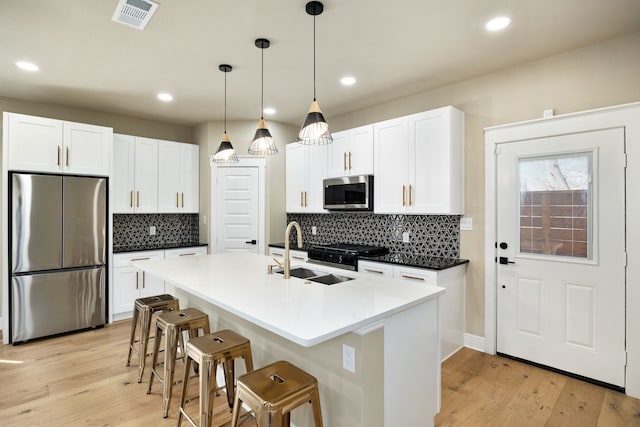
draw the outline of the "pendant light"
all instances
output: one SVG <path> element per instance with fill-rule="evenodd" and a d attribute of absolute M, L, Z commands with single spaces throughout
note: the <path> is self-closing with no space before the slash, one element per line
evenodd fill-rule
<path fill-rule="evenodd" d="M 254 137 L 250 145 L 248 152 L 252 155 L 273 155 L 278 153 L 277 148 L 268 128 L 266 122 L 263 117 L 264 103 L 264 50 L 270 46 L 269 40 L 262 38 L 257 38 L 255 42 L 256 47 L 260 48 L 262 57 L 261 74 L 261 117 Z"/>
<path fill-rule="evenodd" d="M 227 133 L 227 117 L 226 113 L 227 95 L 227 73 L 232 72 L 232 66 L 226 64 L 219 65 L 219 70 L 225 73 L 224 110 L 224 132 L 218 149 L 211 159 L 215 163 L 238 163 L 239 160 L 232 145 L 229 137 Z"/>
<path fill-rule="evenodd" d="M 328 125 L 321 111 L 316 98 L 316 40 L 315 17 L 323 12 L 323 4 L 318 1 L 311 1 L 306 4 L 306 12 L 313 17 L 314 26 L 313 27 L 313 65 L 314 97 L 303 125 L 298 136 L 297 141 L 302 144 L 315 144 L 319 145 L 332 143 L 333 139 L 329 131 Z"/>

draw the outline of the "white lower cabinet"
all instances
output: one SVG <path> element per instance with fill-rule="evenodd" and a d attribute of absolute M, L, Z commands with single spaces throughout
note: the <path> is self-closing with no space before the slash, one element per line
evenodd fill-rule
<path fill-rule="evenodd" d="M 114 320 L 118 320 L 131 317 L 134 307 L 135 300 L 138 298 L 167 293 L 174 294 L 174 285 L 148 274 L 133 266 L 132 262 L 138 260 L 153 260 L 186 256 L 207 255 L 207 246 L 196 246 L 194 247 L 185 247 L 173 249 L 131 252 L 114 254 L 113 259 L 113 302 L 112 311 Z"/>
<path fill-rule="evenodd" d="M 132 262 L 137 260 L 158 259 L 164 259 L 164 250 L 156 250 L 152 251 L 131 252 L 120 254 L 114 254 L 113 259 L 113 304 L 112 311 L 114 316 L 114 320 L 130 317 L 133 311 L 135 300 L 138 298 L 160 294 L 164 293 L 164 281 L 153 276 L 147 274 L 132 265 Z"/>
<path fill-rule="evenodd" d="M 422 283 L 428 286 L 437 286 L 446 288 L 446 293 L 440 297 L 439 312 L 439 318 L 441 326 L 441 361 L 445 360 L 459 349 L 464 346 L 464 316 L 465 304 L 464 289 L 466 264 L 442 270 L 433 270 L 369 261 L 358 261 L 358 273 L 375 276 L 393 277 L 397 279 Z"/>
<path fill-rule="evenodd" d="M 269 255 L 275 259 L 279 262 L 284 262 L 284 255 L 285 251 L 283 248 L 269 247 Z M 308 260 L 307 252 L 299 250 L 290 250 L 290 255 L 291 261 L 302 261 L 304 262 Z"/>

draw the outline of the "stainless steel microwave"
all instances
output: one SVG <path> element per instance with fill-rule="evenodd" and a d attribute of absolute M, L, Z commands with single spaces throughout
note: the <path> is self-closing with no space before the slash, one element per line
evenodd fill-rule
<path fill-rule="evenodd" d="M 324 201 L 323 208 L 330 210 L 363 211 L 373 211 L 373 175 L 360 175 L 358 176 L 350 176 L 335 178 L 324 179 L 323 184 Z"/>

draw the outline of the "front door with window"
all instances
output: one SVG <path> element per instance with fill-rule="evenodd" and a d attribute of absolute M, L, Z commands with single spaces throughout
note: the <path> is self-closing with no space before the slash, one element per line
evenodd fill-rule
<path fill-rule="evenodd" d="M 497 352 L 509 355 L 621 387 L 625 385 L 625 179 L 624 130 L 619 128 L 594 131 L 499 144 L 496 158 L 497 172 Z"/>

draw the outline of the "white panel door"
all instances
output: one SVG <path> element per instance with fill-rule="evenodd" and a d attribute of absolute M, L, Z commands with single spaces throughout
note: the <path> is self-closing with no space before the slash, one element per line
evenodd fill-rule
<path fill-rule="evenodd" d="M 180 203 L 180 191 L 181 191 L 179 166 L 180 144 L 175 142 L 159 140 L 158 143 L 158 213 L 170 213 L 181 212 Z"/>
<path fill-rule="evenodd" d="M 252 167 L 217 167 L 217 174 L 218 195 L 217 204 L 217 252 L 249 252 L 258 253 L 258 244 L 264 244 L 258 241 L 259 223 L 259 187 L 258 168 Z"/>
<path fill-rule="evenodd" d="M 136 213 L 158 213 L 158 140 L 140 137 L 135 137 L 135 183 L 134 206 Z"/>
<path fill-rule="evenodd" d="M 409 159 L 408 130 L 408 120 L 404 117 L 374 124 L 374 173 L 375 177 L 374 194 L 374 213 L 405 213 L 407 209 L 407 194 L 409 182 L 409 173 L 408 169 Z"/>
<path fill-rule="evenodd" d="M 112 128 L 72 122 L 64 122 L 64 149 L 63 170 L 68 173 L 72 173 L 103 176 L 109 176 L 111 171 L 112 133 Z"/>
<path fill-rule="evenodd" d="M 595 131 L 500 144 L 497 155 L 497 253 L 498 257 L 497 348 L 499 352 L 621 387 L 625 385 L 625 161 L 623 128 Z"/>
<path fill-rule="evenodd" d="M 111 188 L 114 213 L 134 213 L 135 166 L 135 145 L 133 136 L 126 135 L 114 134 L 113 139 L 113 170 L 111 182 Z"/>
<path fill-rule="evenodd" d="M 53 172 L 60 172 L 62 167 L 63 133 L 63 121 L 12 113 L 5 113 L 9 121 L 3 125 L 8 126 L 8 161 L 10 170 Z"/>

